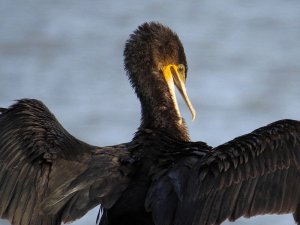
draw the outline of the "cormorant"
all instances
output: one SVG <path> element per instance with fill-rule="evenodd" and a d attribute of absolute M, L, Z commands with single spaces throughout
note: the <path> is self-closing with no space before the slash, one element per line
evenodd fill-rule
<path fill-rule="evenodd" d="M 80 218 L 89 210 L 99 204 L 103 207 L 100 225 L 204 225 L 221 224 L 225 219 L 234 220 L 242 216 L 250 217 L 255 215 L 293 213 L 296 224 L 300 223 L 300 122 L 293 120 L 280 120 L 214 148 L 202 142 L 191 142 L 186 125 L 180 114 L 174 90 L 177 87 L 195 118 L 195 111 L 186 93 L 185 86 L 187 71 L 187 63 L 183 47 L 177 35 L 168 28 L 158 23 L 143 23 L 130 37 L 125 46 L 125 67 L 131 83 L 141 103 L 141 123 L 131 142 L 113 146 L 99 147 L 89 145 L 71 136 L 59 123 L 42 102 L 32 99 L 21 99 L 8 108 L 2 108 L 0 116 L 0 216 L 7 219 L 14 225 L 57 225 Z"/>

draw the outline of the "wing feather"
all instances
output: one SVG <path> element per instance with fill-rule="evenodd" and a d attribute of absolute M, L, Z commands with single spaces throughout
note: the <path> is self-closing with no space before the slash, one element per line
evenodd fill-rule
<path fill-rule="evenodd" d="M 212 219 L 207 219 L 207 214 L 214 216 L 216 211 L 220 211 L 216 220 L 218 224 L 227 219 L 233 221 L 242 216 L 249 217 L 262 214 L 270 214 L 295 213 L 300 200 L 300 192 L 299 188 L 300 182 L 299 158 L 300 154 L 300 122 L 289 120 L 282 120 L 274 123 L 262 128 L 258 129 L 251 133 L 237 138 L 232 141 L 213 149 L 212 153 L 200 160 L 191 172 L 184 199 L 179 205 L 177 213 L 180 213 L 181 206 L 192 203 L 188 193 L 193 193 L 193 204 L 196 209 L 187 217 L 192 217 L 190 224 L 207 225 L 211 224 Z M 219 203 L 215 202 L 212 207 L 208 205 L 209 199 L 216 199 L 223 202 Z M 216 198 L 219 194 L 224 192 L 225 197 L 221 198 Z M 201 177 L 201 170 L 204 170 L 206 175 Z M 202 207 L 203 203 L 207 207 Z"/>
<path fill-rule="evenodd" d="M 151 187 L 146 200 L 146 205 L 152 212 L 155 219 L 156 225 L 209 225 L 220 224 L 227 219 L 233 221 L 242 216 L 248 217 L 265 214 L 273 214 L 294 213 L 295 222 L 300 223 L 300 122 L 293 120 L 282 120 L 273 123 L 230 141 L 213 149 L 200 157 L 190 156 L 185 157 L 193 162 L 188 168 L 184 177 L 177 176 L 173 182 L 165 182 L 175 169 L 172 169 L 165 174 Z M 160 205 L 166 208 L 171 208 L 170 215 L 166 215 L 155 209 L 157 197 L 153 193 L 159 189 L 158 185 L 163 185 L 165 190 L 175 190 L 174 182 L 180 184 L 179 193 L 160 199 Z M 179 168 L 184 159 L 178 163 L 172 168 Z"/>
<path fill-rule="evenodd" d="M 101 203 L 109 207 L 116 201 L 129 182 L 128 172 L 132 169 L 122 164 L 122 160 L 130 157 L 129 152 L 126 148 L 126 144 L 117 146 L 100 148 L 88 145 L 71 136 L 59 123 L 42 102 L 32 99 L 22 99 L 7 109 L 0 108 L 0 217 L 8 219 L 13 225 L 59 225 L 63 221 L 72 221 L 84 215 L 88 210 Z"/>

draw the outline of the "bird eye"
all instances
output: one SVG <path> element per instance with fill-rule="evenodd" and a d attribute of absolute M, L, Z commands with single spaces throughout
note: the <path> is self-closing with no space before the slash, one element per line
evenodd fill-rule
<path fill-rule="evenodd" d="M 185 72 L 185 66 L 183 64 L 179 64 L 177 68 L 178 68 L 178 72 L 184 74 Z"/>

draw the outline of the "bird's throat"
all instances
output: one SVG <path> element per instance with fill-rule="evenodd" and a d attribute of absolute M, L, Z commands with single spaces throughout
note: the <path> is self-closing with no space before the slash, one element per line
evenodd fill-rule
<path fill-rule="evenodd" d="M 157 95 L 157 98 L 145 99 L 141 99 L 142 113 L 141 124 L 141 128 L 151 129 L 158 130 L 162 131 L 175 138 L 184 141 L 190 141 L 188 130 L 184 120 L 180 115 L 178 109 L 179 111 L 177 104 L 175 104 L 173 99 L 170 95 L 165 92 Z"/>

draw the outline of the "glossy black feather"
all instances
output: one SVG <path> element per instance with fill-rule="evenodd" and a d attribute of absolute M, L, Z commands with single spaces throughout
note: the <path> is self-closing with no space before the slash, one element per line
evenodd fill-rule
<path fill-rule="evenodd" d="M 187 176 L 177 177 L 176 182 L 181 184 L 180 192 L 177 195 L 165 197 L 159 204 L 169 208 L 169 214 L 164 214 L 154 210 L 156 223 L 154 224 L 163 225 L 172 224 L 189 225 L 193 224 L 204 225 L 221 224 L 225 219 L 234 220 L 242 216 L 249 217 L 256 215 L 269 214 L 273 214 L 294 213 L 295 220 L 299 223 L 299 213 L 300 191 L 299 187 L 300 177 L 300 122 L 291 120 L 282 120 L 256 130 L 249 134 L 237 138 L 225 144 L 212 149 L 210 152 L 203 157 L 197 159 L 186 173 Z M 160 192 L 159 187 L 163 186 L 165 190 L 173 190 L 178 189 L 174 183 L 167 181 L 174 171 L 170 171 L 163 176 L 157 184 L 153 185 L 148 198 L 148 207 L 152 209 L 156 208 L 156 202 L 161 199 L 158 194 L 153 195 L 156 191 Z"/>
<path fill-rule="evenodd" d="M 79 218 L 92 208 L 101 202 L 105 207 L 109 208 L 127 186 L 129 169 L 125 166 L 121 168 L 121 159 L 130 157 L 126 148 L 126 144 L 112 147 L 100 148 L 88 145 L 76 139 L 64 130 L 47 108 L 39 100 L 25 99 L 19 101 L 8 109 L 1 111 L 0 120 L 0 216 L 7 219 L 14 225 L 29 225 L 47 224 L 58 225 L 63 221 L 67 222 Z"/>

